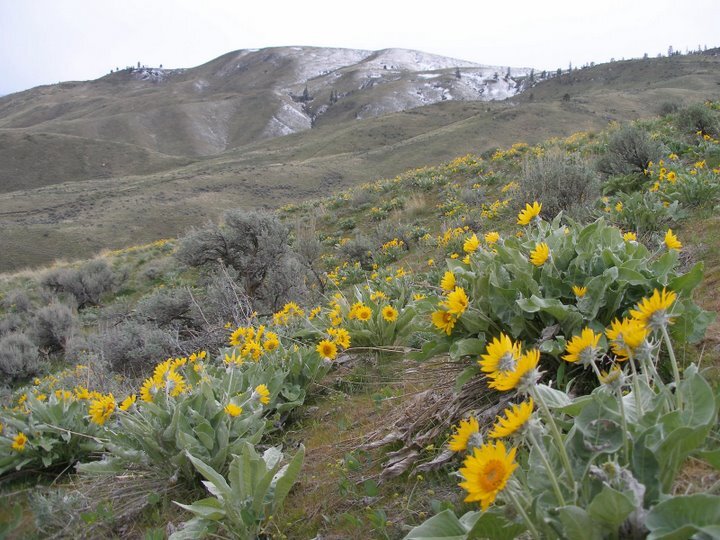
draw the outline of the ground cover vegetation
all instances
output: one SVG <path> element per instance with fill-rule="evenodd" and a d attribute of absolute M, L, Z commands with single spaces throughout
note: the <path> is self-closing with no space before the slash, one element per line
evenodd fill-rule
<path fill-rule="evenodd" d="M 532 145 L 520 143 L 369 183 L 314 201 L 288 205 L 274 213 L 228 211 L 220 222 L 190 229 L 182 238 L 104 253 L 92 261 L 3 276 L 0 286 L 0 368 L 3 378 L 0 442 L 1 531 L 11 537 L 206 537 L 530 538 L 701 538 L 718 536 L 720 329 L 715 319 L 720 262 L 717 231 L 720 188 L 720 104 L 709 101 L 655 118 Z"/>

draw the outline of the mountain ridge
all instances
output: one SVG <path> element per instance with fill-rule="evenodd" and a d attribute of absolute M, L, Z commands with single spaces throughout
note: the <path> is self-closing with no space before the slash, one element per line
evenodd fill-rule
<path fill-rule="evenodd" d="M 276 47 L 233 51 L 194 68 L 164 69 L 141 66 L 117 71 L 92 81 L 63 83 L 39 87 L 0 98 L 0 129 L 23 129 L 135 144 L 163 154 L 188 156 L 213 155 L 259 139 L 271 138 L 309 129 L 336 104 L 342 104 L 342 114 L 329 115 L 330 121 L 343 121 L 350 115 L 358 119 L 372 117 L 450 99 L 471 100 L 500 99 L 518 92 L 529 68 L 515 68 L 515 75 L 485 83 L 485 78 L 505 69 L 404 49 L 363 50 L 309 47 Z M 379 87 L 387 87 L 389 92 L 377 92 Z M 458 69 L 466 70 L 464 82 Z"/>

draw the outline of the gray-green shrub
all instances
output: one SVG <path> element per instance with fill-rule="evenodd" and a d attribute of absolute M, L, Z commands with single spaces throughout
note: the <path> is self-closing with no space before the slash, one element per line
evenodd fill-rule
<path fill-rule="evenodd" d="M 38 373 L 40 369 L 40 365 L 37 346 L 23 333 L 12 333 L 0 338 L 0 371 L 5 377 L 11 380 L 25 379 Z"/>
<path fill-rule="evenodd" d="M 169 325 L 174 321 L 186 321 L 190 320 L 189 314 L 191 310 L 191 298 L 187 289 L 179 288 L 167 289 L 163 288 L 155 291 L 149 295 L 142 298 L 138 303 L 136 309 L 137 316 L 152 322 L 159 327 L 164 327 Z"/>
<path fill-rule="evenodd" d="M 18 332 L 24 327 L 24 323 L 22 318 L 17 314 L 12 312 L 3 316 L 0 320 L 0 337 L 11 333 Z"/>
<path fill-rule="evenodd" d="M 32 303 L 26 292 L 22 290 L 12 290 L 4 297 L 0 303 L 0 305 L 6 312 L 21 313 L 28 313 L 32 308 Z"/>
<path fill-rule="evenodd" d="M 702 104 L 696 103 L 685 108 L 679 111 L 678 116 L 678 125 L 680 129 L 690 134 L 694 134 L 699 131 L 703 134 L 712 135 L 716 135 L 719 131 L 717 118 L 709 108 Z"/>
<path fill-rule="evenodd" d="M 574 215 L 578 215 L 586 208 L 592 205 L 599 195 L 599 179 L 597 174 L 589 164 L 579 154 L 568 154 L 558 151 L 551 151 L 544 155 L 524 162 L 523 172 L 519 182 L 520 197 L 517 199 L 522 202 L 535 201 L 542 203 L 543 213 L 548 216 L 553 217 L 562 211 Z"/>
<path fill-rule="evenodd" d="M 99 305 L 102 295 L 113 290 L 117 285 L 118 278 L 105 260 L 92 260 L 77 268 L 58 268 L 48 271 L 41 280 L 42 285 L 57 294 L 66 294 L 72 296 L 76 301 L 79 309 L 91 306 Z"/>
<path fill-rule="evenodd" d="M 597 167 L 599 171 L 607 175 L 627 174 L 636 173 L 642 174 L 648 167 L 651 161 L 655 162 L 660 158 L 662 149 L 660 144 L 650 138 L 648 132 L 633 125 L 625 125 L 610 136 L 605 152 L 597 162 Z"/>
<path fill-rule="evenodd" d="M 176 257 L 185 264 L 196 267 L 215 267 L 222 265 L 235 269 L 247 295 L 258 310 L 272 309 L 277 305 L 276 294 L 279 289 L 289 296 L 282 299 L 281 303 L 298 296 L 301 292 L 303 281 L 299 276 L 291 276 L 284 270 L 295 257 L 289 246 L 289 230 L 272 214 L 253 211 L 232 210 L 225 212 L 221 225 L 210 224 L 200 229 L 191 230 L 180 242 Z M 283 283 L 273 282 L 290 278 L 291 282 Z"/>
<path fill-rule="evenodd" d="M 72 310 L 65 305 L 57 302 L 42 308 L 37 311 L 33 320 L 33 333 L 39 347 L 50 352 L 64 350 L 67 342 L 73 331 L 75 324 L 75 318 Z"/>
<path fill-rule="evenodd" d="M 174 355 L 177 350 L 177 341 L 172 334 L 149 324 L 143 324 L 130 320 L 109 328 L 97 336 L 95 347 L 101 359 L 107 363 L 112 370 L 123 373 L 136 375 L 144 372 L 158 362 L 170 356 Z"/>

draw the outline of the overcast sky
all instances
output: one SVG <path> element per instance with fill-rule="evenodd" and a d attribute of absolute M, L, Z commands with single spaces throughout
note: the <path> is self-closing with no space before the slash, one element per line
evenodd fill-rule
<path fill-rule="evenodd" d="M 196 66 L 235 49 L 290 45 L 308 45 L 376 50 L 393 47 L 409 48 L 485 64 L 548 69 L 616 59 L 666 54 L 669 46 L 681 51 L 720 45 L 720 0 L 597 0 L 590 2 L 579 0 L 481 0 L 431 1 L 363 0 L 355 2 L 319 0 L 0 0 L 0 95 L 58 81 L 95 79 L 115 68 L 140 63 L 168 68 Z"/>

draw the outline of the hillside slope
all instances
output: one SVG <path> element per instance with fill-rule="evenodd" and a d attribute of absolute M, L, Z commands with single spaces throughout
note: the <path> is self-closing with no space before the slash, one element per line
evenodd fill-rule
<path fill-rule="evenodd" d="M 392 175 L 412 167 L 447 160 L 467 152 L 479 153 L 519 141 L 531 143 L 554 136 L 565 136 L 578 131 L 602 129 L 609 121 L 623 121 L 655 114 L 662 102 L 687 103 L 716 97 L 720 91 L 720 56 L 680 56 L 669 58 L 617 62 L 580 70 L 541 82 L 512 99 L 498 102 L 471 102 L 447 101 L 363 120 L 330 121 L 330 113 L 317 121 L 315 128 L 287 136 L 261 140 L 212 156 L 196 157 L 183 166 L 158 170 L 174 159 L 151 151 L 145 158 L 153 174 L 123 167 L 145 167 L 137 158 L 120 160 L 116 174 L 109 178 L 86 166 L 93 179 L 61 183 L 38 180 L 34 188 L 0 194 L 0 250 L 7 255 L 0 263 L 0 271 L 47 263 L 58 257 L 85 257 L 104 247 L 113 248 L 179 234 L 188 227 L 212 219 L 229 207 L 275 207 L 342 187 Z M 381 92 L 380 84 L 369 91 Z"/>
<path fill-rule="evenodd" d="M 508 78 L 508 68 L 478 65 L 470 62 L 402 49 L 371 51 L 309 47 L 280 47 L 258 50 L 243 50 L 231 52 L 195 68 L 173 70 L 139 67 L 117 71 L 94 81 L 64 83 L 36 88 L 0 98 L 0 128 L 60 133 L 138 145 L 163 153 L 177 155 L 210 155 L 258 140 L 306 130 L 319 119 L 330 123 L 352 118 L 366 118 L 450 99 L 490 100 L 514 95 L 521 87 L 521 80 L 530 70 L 514 68 Z"/>

